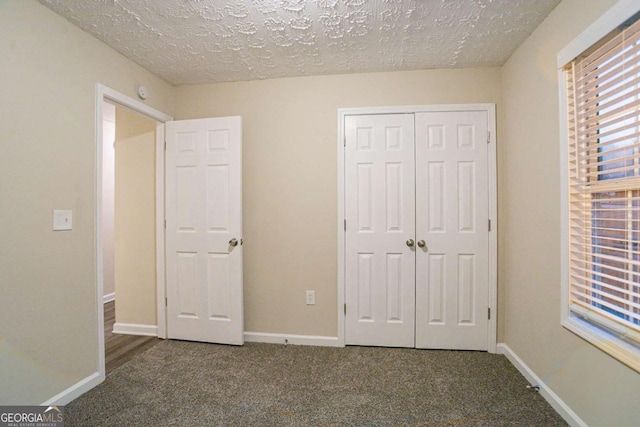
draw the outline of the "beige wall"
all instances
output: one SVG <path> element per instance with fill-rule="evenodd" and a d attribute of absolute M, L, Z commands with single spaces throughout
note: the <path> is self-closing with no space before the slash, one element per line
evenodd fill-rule
<path fill-rule="evenodd" d="M 169 114 L 173 111 L 173 87 L 123 57 L 33 0 L 1 0 L 0 5 L 0 121 L 1 129 L 0 192 L 0 404 L 39 404 L 96 372 L 98 367 L 97 315 L 96 296 L 95 229 L 95 83 L 100 82 L 134 98 L 137 86 L 143 84 L 149 88 L 148 104 Z M 53 209 L 71 209 L 73 213 L 73 231 L 51 232 Z"/>
<path fill-rule="evenodd" d="M 117 324 L 126 324 L 157 325 L 156 306 L 156 277 L 155 168 L 156 122 L 122 107 L 116 107 L 115 177 L 115 254 L 114 261 L 115 290 L 117 298 L 115 320 Z"/>
<path fill-rule="evenodd" d="M 243 119 L 244 300 L 245 331 L 337 337 L 337 108 L 377 106 L 466 103 L 501 103 L 500 68 L 475 69 L 441 70 L 293 78 L 179 87 L 177 91 L 176 117 L 180 119 L 240 115 Z M 305 306 L 305 290 L 316 290 L 316 306 Z"/>
<path fill-rule="evenodd" d="M 561 327 L 560 322 L 560 162 L 558 92 L 556 61 L 558 52 L 613 4 L 613 0 L 564 0 L 520 48 L 503 67 L 502 143 L 504 148 L 501 164 L 503 172 L 500 183 L 501 223 L 504 238 L 501 254 L 505 304 L 505 342 L 590 426 L 633 426 L 640 420 L 640 375 Z"/>

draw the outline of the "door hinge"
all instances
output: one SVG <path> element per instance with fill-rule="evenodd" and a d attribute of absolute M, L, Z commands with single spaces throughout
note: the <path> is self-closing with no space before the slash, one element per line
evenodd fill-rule
<path fill-rule="evenodd" d="M 490 131 L 487 131 L 487 142 L 489 145 L 490 141 Z"/>
<path fill-rule="evenodd" d="M 344 315 L 346 316 L 347 309 L 346 302 L 343 307 L 344 309 Z"/>
<path fill-rule="evenodd" d="M 166 229 L 167 222 L 165 218 L 164 223 L 164 228 Z"/>
<path fill-rule="evenodd" d="M 489 218 L 488 223 L 488 231 L 491 232 L 491 221 Z"/>
<path fill-rule="evenodd" d="M 344 231 L 346 232 L 347 227 L 346 223 L 347 225 L 346 218 L 344 221 Z"/>
<path fill-rule="evenodd" d="M 165 297 L 165 306 L 168 306 L 168 299 L 169 298 Z"/>
<path fill-rule="evenodd" d="M 345 134 L 343 141 L 343 146 L 346 147 L 346 136 Z"/>
<path fill-rule="evenodd" d="M 167 146 L 167 142 L 165 138 L 164 143 L 164 150 L 166 151 Z"/>
<path fill-rule="evenodd" d="M 491 310 L 492 309 L 488 308 L 488 318 L 490 321 L 491 317 Z"/>

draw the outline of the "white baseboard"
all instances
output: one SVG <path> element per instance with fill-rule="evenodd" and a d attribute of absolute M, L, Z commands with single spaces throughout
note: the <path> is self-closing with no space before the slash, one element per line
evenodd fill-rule
<path fill-rule="evenodd" d="M 540 387 L 539 392 L 542 396 L 563 418 L 568 424 L 574 427 L 589 427 L 564 401 L 547 386 L 521 358 L 505 343 L 499 343 L 497 346 L 497 353 L 505 355 L 507 358 L 530 383 L 532 385 L 536 385 Z"/>
<path fill-rule="evenodd" d="M 295 335 L 271 333 L 249 332 L 244 332 L 244 340 L 247 342 L 279 344 L 305 345 L 312 346 L 337 347 L 343 347 L 339 342 L 337 337 L 315 336 Z"/>
<path fill-rule="evenodd" d="M 97 372 L 80 381 L 67 389 L 58 394 L 41 404 L 41 406 L 59 405 L 63 406 L 90 390 L 102 382 L 105 379 Z"/>
<path fill-rule="evenodd" d="M 145 336 L 158 336 L 158 329 L 156 325 L 133 324 L 123 323 L 115 323 L 113 327 L 113 333 L 118 334 L 138 335 Z"/>
<path fill-rule="evenodd" d="M 115 300 L 115 292 L 112 293 L 108 294 L 107 294 L 103 296 L 103 303 L 107 303 Z"/>

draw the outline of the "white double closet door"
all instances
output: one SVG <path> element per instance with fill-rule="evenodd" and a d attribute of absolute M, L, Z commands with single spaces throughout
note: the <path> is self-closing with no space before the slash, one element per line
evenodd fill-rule
<path fill-rule="evenodd" d="M 446 349 L 488 350 L 489 267 L 489 201 L 487 136 L 488 120 L 486 111 L 430 112 L 410 114 L 366 115 L 347 116 L 345 123 L 345 194 L 346 224 L 345 247 L 345 299 L 346 303 L 345 338 L 347 344 L 360 345 Z"/>

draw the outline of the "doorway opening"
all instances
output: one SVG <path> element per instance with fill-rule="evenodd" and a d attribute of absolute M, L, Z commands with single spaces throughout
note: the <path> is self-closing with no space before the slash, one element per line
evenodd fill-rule
<path fill-rule="evenodd" d="M 105 339 L 118 348 L 118 341 L 130 341 L 121 346 L 122 350 L 132 346 L 143 347 L 149 336 L 166 339 L 164 270 L 164 123 L 173 119 L 167 115 L 101 84 L 96 84 L 96 173 L 95 183 L 96 199 L 95 208 L 96 230 L 96 297 L 98 336 L 98 371 L 101 382 L 106 376 L 106 352 Z M 146 276 L 147 289 L 142 291 L 156 300 L 145 302 L 147 318 L 154 315 L 148 313 L 155 311 L 155 325 L 146 325 L 146 321 L 138 319 L 126 302 L 135 303 L 135 294 L 142 290 L 128 287 L 121 288 L 120 298 L 124 301 L 122 319 L 119 326 L 114 300 L 118 297 L 118 280 L 115 266 L 118 262 L 119 233 L 114 226 L 118 216 L 116 198 L 128 209 L 147 209 L 136 216 L 124 209 L 121 213 L 124 218 L 137 219 L 143 218 L 142 222 L 150 222 L 144 230 L 135 230 L 139 227 L 134 221 L 126 220 L 121 230 L 124 237 L 123 247 L 134 250 L 142 242 L 146 247 Z M 126 276 L 124 282 L 135 283 L 136 277 L 130 277 L 136 269 L 127 268 L 126 262 L 118 271 L 122 270 Z M 117 153 L 112 141 L 122 140 L 122 153 Z M 120 157 L 124 170 L 116 173 L 116 157 Z M 116 364 L 123 359 L 117 352 L 111 355 Z M 122 258 L 132 260 L 136 257 L 121 251 Z M 146 167 L 134 164 L 142 155 Z M 123 181 L 120 187 L 126 190 L 117 194 L 117 180 Z M 119 333 L 132 335 L 116 337 L 112 335 L 113 328 Z M 140 197 L 142 203 L 128 203 L 136 197 Z M 120 132 L 117 127 L 118 115 L 122 118 Z M 133 243 L 125 240 L 134 238 Z M 149 249 L 149 239 L 153 241 Z"/>
<path fill-rule="evenodd" d="M 155 190 L 156 184 L 155 169 L 156 121 L 124 107 L 105 101 L 103 106 L 102 187 L 102 203 L 103 281 L 105 330 L 105 362 L 107 374 L 139 353 L 157 343 L 156 270 Z"/>

